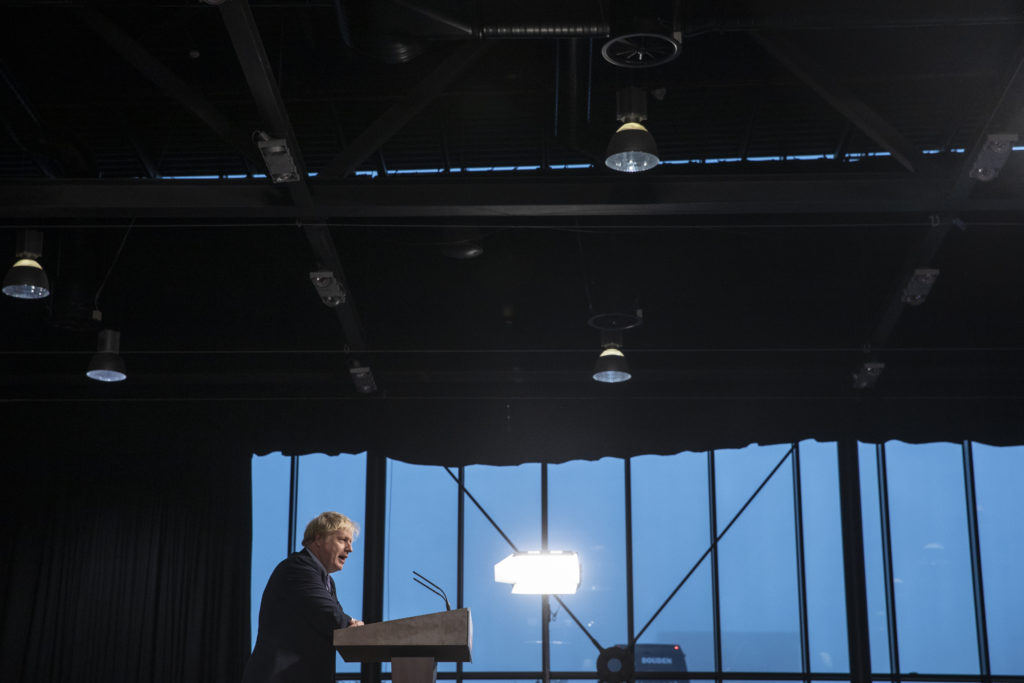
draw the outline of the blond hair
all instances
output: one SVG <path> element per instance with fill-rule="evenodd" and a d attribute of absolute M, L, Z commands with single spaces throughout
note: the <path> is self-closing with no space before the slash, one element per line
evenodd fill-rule
<path fill-rule="evenodd" d="M 339 530 L 350 530 L 355 537 L 359 532 L 358 524 L 346 516 L 336 512 L 326 511 L 311 520 L 305 528 L 302 544 L 304 548 L 317 539 Z"/>

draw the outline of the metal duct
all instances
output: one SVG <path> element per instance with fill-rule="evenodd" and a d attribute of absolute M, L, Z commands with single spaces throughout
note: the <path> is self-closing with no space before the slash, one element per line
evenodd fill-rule
<path fill-rule="evenodd" d="M 423 51 L 421 40 L 567 38 L 608 36 L 610 31 L 604 0 L 576 0 L 557 3 L 520 2 L 487 6 L 485 12 L 467 19 L 454 14 L 441 7 L 441 3 L 419 2 L 412 0 L 393 0 L 370 3 L 358 0 L 334 0 L 340 33 L 348 47 L 373 59 L 387 63 L 409 62 Z"/>
<path fill-rule="evenodd" d="M 481 27 L 479 31 L 479 37 L 486 39 L 563 38 L 599 37 L 609 36 L 610 31 L 608 21 L 597 21 L 589 23 L 553 24 L 518 24 L 486 25 Z"/>

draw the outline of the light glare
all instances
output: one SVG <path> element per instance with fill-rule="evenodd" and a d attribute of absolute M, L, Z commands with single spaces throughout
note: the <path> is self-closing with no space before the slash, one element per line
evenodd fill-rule
<path fill-rule="evenodd" d="M 580 568 L 578 556 L 575 552 L 553 551 L 530 551 L 523 553 L 513 553 L 495 565 L 495 582 L 513 583 L 512 594 L 575 594 L 580 582 Z"/>

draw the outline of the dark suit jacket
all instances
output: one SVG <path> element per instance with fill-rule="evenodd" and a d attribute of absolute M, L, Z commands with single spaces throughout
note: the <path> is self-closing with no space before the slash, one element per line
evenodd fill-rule
<path fill-rule="evenodd" d="M 243 675 L 242 683 L 330 683 L 334 681 L 335 655 L 332 630 L 347 626 L 351 618 L 344 613 L 337 599 L 325 585 L 329 575 L 305 549 L 292 554 L 277 566 L 269 579 L 261 600 L 257 640 Z"/>

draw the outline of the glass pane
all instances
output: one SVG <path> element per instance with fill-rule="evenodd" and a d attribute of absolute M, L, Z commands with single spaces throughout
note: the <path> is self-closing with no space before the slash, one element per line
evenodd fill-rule
<path fill-rule="evenodd" d="M 872 673 L 891 673 L 892 666 L 889 655 L 888 636 L 889 632 L 886 610 L 886 582 L 884 568 L 879 481 L 876 452 L 877 445 L 860 443 L 858 447 L 861 499 L 861 507 L 865 564 L 866 596 Z"/>
<path fill-rule="evenodd" d="M 312 518 L 324 511 L 335 511 L 346 515 L 362 527 L 365 505 L 366 454 L 330 456 L 322 454 L 299 455 L 299 472 L 296 528 L 296 549 L 301 547 L 302 535 L 306 525 Z M 357 618 L 362 617 L 362 594 L 364 561 L 358 536 L 352 554 L 346 562 L 344 569 L 332 575 L 336 583 L 339 600 L 347 614 Z M 337 655 L 337 671 L 359 670 L 359 663 L 346 663 Z"/>
<path fill-rule="evenodd" d="M 258 629 L 258 616 L 262 594 L 272 571 L 287 553 L 288 531 L 288 509 L 290 482 L 290 459 L 277 452 L 266 456 L 253 457 L 251 465 L 252 489 L 252 527 L 251 582 L 251 647 L 255 645 Z"/>
<path fill-rule="evenodd" d="M 643 628 L 710 546 L 710 529 L 708 508 L 707 453 L 681 453 L 669 456 L 647 455 L 631 458 L 633 525 L 634 619 L 637 633 Z M 710 559 L 705 558 L 639 640 L 641 644 L 680 646 L 687 670 L 714 671 L 714 651 Z"/>
<path fill-rule="evenodd" d="M 550 466 L 548 470 L 549 549 L 577 551 L 581 565 L 581 584 L 576 595 L 566 595 L 561 598 L 597 641 L 606 647 L 627 642 L 626 612 L 624 460 L 616 458 L 606 458 L 599 461 L 576 461 Z M 599 651 L 552 597 L 551 604 L 554 618 L 551 624 L 551 669 L 561 671 L 595 671 Z"/>
<path fill-rule="evenodd" d="M 991 670 L 994 675 L 1024 675 L 1024 620 L 1020 617 L 1024 609 L 1024 583 L 1021 579 L 1021 567 L 1024 563 L 1024 535 L 1019 528 L 1024 516 L 1024 500 L 1019 493 L 1024 477 L 1024 447 L 997 448 L 974 443 L 973 448 L 977 497 L 982 572 Z"/>
<path fill-rule="evenodd" d="M 723 664 L 724 671 L 799 671 L 801 667 L 793 492 L 791 470 L 785 465 L 776 473 L 719 543 L 719 574 Z M 718 528 L 723 529 L 791 447 L 783 445 L 718 451 L 715 456 Z"/>
<path fill-rule="evenodd" d="M 832 673 L 849 672 L 849 662 L 846 620 L 844 571 L 839 500 L 837 447 L 834 443 L 825 444 L 806 440 L 800 444 L 800 468 L 808 625 L 810 671 Z"/>
<path fill-rule="evenodd" d="M 494 583 L 494 565 L 513 552 L 510 547 L 467 498 L 465 525 L 465 604 L 471 608 L 474 627 L 473 662 L 465 665 L 466 670 L 503 671 L 541 670 L 541 601 L 539 596 L 511 594 L 511 585 Z M 540 466 L 535 463 L 514 467 L 472 466 L 466 468 L 466 487 L 520 550 L 539 550 L 541 535 L 540 510 Z"/>
<path fill-rule="evenodd" d="M 414 570 L 439 586 L 446 593 L 453 608 L 457 607 L 458 485 L 443 467 L 414 465 L 388 460 L 387 529 L 383 605 L 384 619 L 388 620 L 442 611 L 446 608 L 443 599 L 414 581 Z M 438 666 L 438 671 L 455 671 L 455 663 L 442 661 Z"/>
<path fill-rule="evenodd" d="M 885 445 L 890 499 L 897 628 L 901 672 L 949 674 L 975 673 L 979 671 L 963 475 L 962 449 L 959 445 L 946 443 L 919 445 L 891 442 Z"/>

